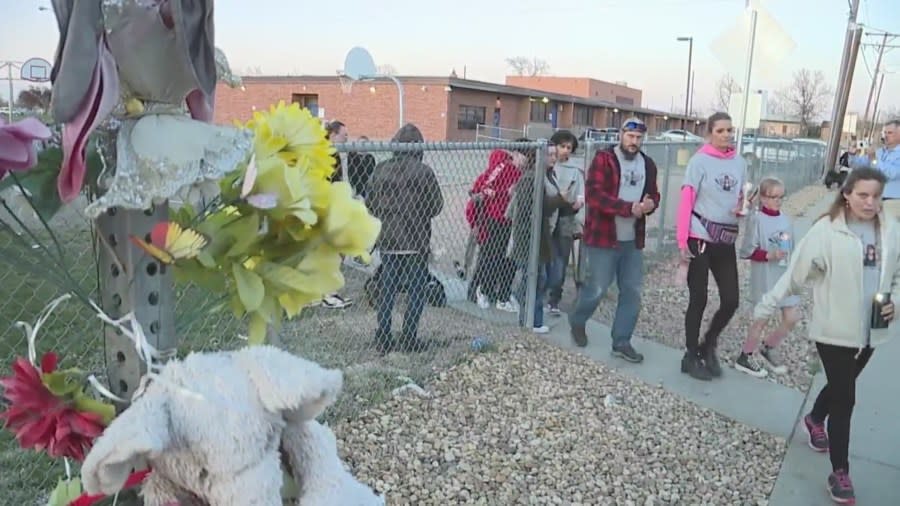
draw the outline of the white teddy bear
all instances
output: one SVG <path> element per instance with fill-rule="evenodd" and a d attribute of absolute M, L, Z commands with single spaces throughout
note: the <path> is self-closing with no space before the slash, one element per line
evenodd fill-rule
<path fill-rule="evenodd" d="M 112 495 L 121 489 L 132 470 L 152 468 L 141 492 L 146 506 L 202 504 L 218 506 L 282 506 L 283 469 L 288 469 L 300 491 L 295 503 L 301 506 L 382 506 L 385 500 L 352 476 L 339 459 L 334 434 L 314 419 L 333 403 L 342 387 L 342 372 L 323 368 L 319 365 L 268 345 L 228 352 L 192 353 L 183 360 L 170 362 L 135 401 L 109 425 L 95 443 L 82 466 L 82 479 L 86 492 Z"/>

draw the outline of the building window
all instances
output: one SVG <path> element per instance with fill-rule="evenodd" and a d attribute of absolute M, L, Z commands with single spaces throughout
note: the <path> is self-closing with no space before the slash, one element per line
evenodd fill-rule
<path fill-rule="evenodd" d="M 593 115 L 594 111 L 591 107 L 576 105 L 574 109 L 574 113 L 573 122 L 576 125 L 588 126 L 593 125 Z"/>
<path fill-rule="evenodd" d="M 630 105 L 634 105 L 634 99 L 629 97 L 617 96 L 615 98 L 615 103 L 619 104 Z"/>
<path fill-rule="evenodd" d="M 476 130 L 477 125 L 481 124 L 485 124 L 486 107 L 471 106 L 465 105 L 459 105 L 457 129 L 461 130 Z"/>
<path fill-rule="evenodd" d="M 318 117 L 318 112 L 319 108 L 318 101 L 318 94 L 292 94 L 292 103 L 298 103 L 300 107 L 308 110 L 313 117 Z"/>
<path fill-rule="evenodd" d="M 550 104 L 539 100 L 534 100 L 531 102 L 530 121 L 535 122 L 550 122 Z"/>

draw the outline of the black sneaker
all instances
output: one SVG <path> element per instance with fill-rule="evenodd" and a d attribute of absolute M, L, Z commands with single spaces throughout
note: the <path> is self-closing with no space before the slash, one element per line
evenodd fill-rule
<path fill-rule="evenodd" d="M 620 358 L 632 363 L 641 363 L 644 359 L 643 355 L 635 350 L 629 342 L 621 345 L 614 346 L 611 353 L 615 357 Z"/>
<path fill-rule="evenodd" d="M 712 376 L 699 356 L 695 353 L 688 351 L 685 354 L 681 362 L 681 372 L 687 374 L 696 379 L 704 381 L 710 381 Z"/>
<path fill-rule="evenodd" d="M 846 470 L 840 469 L 830 474 L 827 480 L 826 487 L 833 501 L 840 504 L 847 504 L 851 505 L 855 504 L 855 494 L 852 483 Z"/>
<path fill-rule="evenodd" d="M 722 376 L 722 370 L 720 362 L 716 354 L 715 348 L 704 349 L 701 359 L 702 358 L 707 370 L 708 370 L 712 377 L 717 378 Z"/>
<path fill-rule="evenodd" d="M 768 372 L 756 359 L 754 355 L 745 353 L 742 352 L 735 361 L 734 365 L 735 369 L 757 378 L 763 378 L 767 376 Z"/>
<path fill-rule="evenodd" d="M 810 414 L 807 414 L 803 419 L 804 428 L 808 435 L 808 444 L 811 449 L 818 452 L 828 452 L 830 445 L 824 421 L 820 423 L 815 422 Z"/>
<path fill-rule="evenodd" d="M 399 344 L 400 351 L 407 353 L 418 353 L 428 351 L 433 347 L 433 342 L 422 340 L 418 338 L 410 338 L 402 337 Z"/>
<path fill-rule="evenodd" d="M 377 351 L 382 355 L 386 355 L 394 351 L 396 344 L 393 339 L 390 335 L 381 335 L 380 333 L 376 332 L 375 342 Z"/>
<path fill-rule="evenodd" d="M 576 345 L 580 347 L 587 347 L 587 338 L 585 326 L 571 326 L 571 335 Z"/>

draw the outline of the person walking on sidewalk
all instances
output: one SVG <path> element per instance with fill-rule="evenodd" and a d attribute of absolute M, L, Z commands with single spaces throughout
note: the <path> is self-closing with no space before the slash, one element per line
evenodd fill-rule
<path fill-rule="evenodd" d="M 758 184 L 760 201 L 759 208 L 751 214 L 744 226 L 745 231 L 739 252 L 740 257 L 751 261 L 750 276 L 751 299 L 754 304 L 759 302 L 763 294 L 771 289 L 787 269 L 795 235 L 791 219 L 780 211 L 785 195 L 785 187 L 782 181 L 773 177 L 765 177 Z M 757 322 L 751 325 L 741 351 L 735 361 L 735 369 L 755 377 L 765 377 L 770 369 L 774 374 L 785 374 L 786 368 L 775 349 L 800 320 L 800 296 L 792 295 L 780 301 L 781 324 L 768 335 L 760 348 L 760 338 L 767 322 Z M 758 362 L 757 356 L 763 360 Z"/>
<path fill-rule="evenodd" d="M 851 165 L 855 168 L 875 168 L 884 174 L 887 182 L 885 188 L 883 198 L 884 212 L 895 219 L 900 219 L 900 119 L 894 119 L 884 124 L 883 130 L 884 138 L 884 146 L 877 149 L 870 147 L 866 153 L 852 158 Z"/>
<path fill-rule="evenodd" d="M 585 191 L 587 207 L 582 241 L 587 265 L 587 277 L 578 292 L 574 310 L 568 315 L 572 338 L 579 347 L 587 346 L 586 323 L 615 279 L 619 290 L 616 312 L 611 331 L 613 355 L 634 363 L 641 363 L 644 357 L 633 348 L 631 340 L 640 310 L 643 281 L 643 251 L 645 240 L 646 217 L 655 210 L 660 200 L 657 184 L 657 167 L 653 160 L 640 150 L 647 127 L 640 119 L 630 118 L 622 125 L 620 143 L 596 154 L 587 173 Z"/>
<path fill-rule="evenodd" d="M 739 307 L 739 288 L 735 244 L 738 234 L 738 222 L 743 195 L 742 188 L 747 178 L 746 162 L 732 145 L 733 128 L 731 118 L 726 113 L 718 112 L 709 117 L 707 125 L 708 141 L 689 160 L 682 188 L 677 217 L 676 236 L 682 262 L 687 264 L 687 283 L 689 291 L 689 302 L 685 317 L 686 351 L 681 363 L 681 371 L 696 379 L 709 380 L 722 374 L 721 366 L 716 353 L 719 336 Z M 707 302 L 708 277 L 711 270 L 719 290 L 720 304 L 705 334 L 703 343 L 699 342 L 700 328 Z"/>
<path fill-rule="evenodd" d="M 578 141 L 574 134 L 567 130 L 558 130 L 550 137 L 550 144 L 556 148 L 556 164 L 552 168 L 557 186 L 561 189 L 569 189 L 576 195 L 575 202 L 563 204 L 550 219 L 553 254 L 547 271 L 548 308 L 551 315 L 557 316 L 561 314 L 559 307 L 575 238 L 580 236 L 583 228 L 584 218 L 584 173 L 582 165 L 572 161 L 570 156 L 578 147 Z"/>
<path fill-rule="evenodd" d="M 767 321 L 778 309 L 780 301 L 799 292 L 805 283 L 812 284 L 813 306 L 808 336 L 814 341 L 828 382 L 818 394 L 811 412 L 804 417 L 802 423 L 808 434 L 810 448 L 820 452 L 829 452 L 833 472 L 827 477 L 827 486 L 833 501 L 844 504 L 854 504 L 855 492 L 849 476 L 849 451 L 850 423 L 855 401 L 857 379 L 873 354 L 873 349 L 895 335 L 898 328 L 894 323 L 894 301 L 900 296 L 900 225 L 881 210 L 881 196 L 887 180 L 881 171 L 863 168 L 851 171 L 828 213 L 816 221 L 794 251 L 787 271 L 754 308 L 754 321 Z"/>

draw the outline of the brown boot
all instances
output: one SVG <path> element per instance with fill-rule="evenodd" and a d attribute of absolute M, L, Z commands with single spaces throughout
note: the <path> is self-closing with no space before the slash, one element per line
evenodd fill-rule
<path fill-rule="evenodd" d="M 571 335 L 576 345 L 580 347 L 585 347 L 587 344 L 587 336 L 585 326 L 580 326 L 576 325 L 571 327 Z"/>

